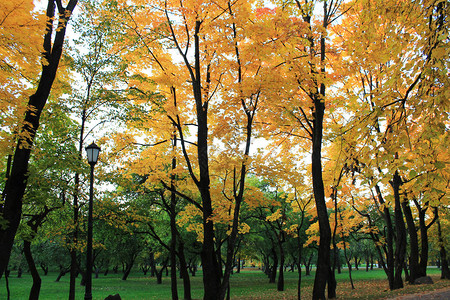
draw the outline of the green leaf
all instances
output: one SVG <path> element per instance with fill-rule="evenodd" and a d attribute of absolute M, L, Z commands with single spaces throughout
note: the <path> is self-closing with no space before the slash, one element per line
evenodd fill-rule
<path fill-rule="evenodd" d="M 440 161 L 436 161 L 434 164 L 437 169 L 444 169 L 445 167 L 445 162 Z"/>
<path fill-rule="evenodd" d="M 409 173 L 409 178 L 413 178 L 417 176 L 417 172 L 415 170 L 411 170 Z"/>

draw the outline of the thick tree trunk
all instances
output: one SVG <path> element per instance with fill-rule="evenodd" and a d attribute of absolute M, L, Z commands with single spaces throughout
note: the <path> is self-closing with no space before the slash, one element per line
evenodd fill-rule
<path fill-rule="evenodd" d="M 55 33 L 55 38 L 52 46 L 53 22 L 47 22 L 46 32 L 44 38 L 44 58 L 48 63 L 42 66 L 42 70 L 36 93 L 29 97 L 28 106 L 31 108 L 27 110 L 15 150 L 11 173 L 6 182 L 2 196 L 3 204 L 0 208 L 0 217 L 8 222 L 8 226 L 0 228 L 0 279 L 7 267 L 17 229 L 19 225 L 22 213 L 22 202 L 27 183 L 28 175 L 28 167 L 30 156 L 37 130 L 38 130 L 40 117 L 49 96 L 56 74 L 62 52 L 67 23 L 73 10 L 77 4 L 77 0 L 71 0 L 65 9 L 59 15 L 58 28 Z M 47 13 L 48 20 L 53 20 L 55 15 L 55 1 L 48 0 Z"/>
<path fill-rule="evenodd" d="M 215 300 L 219 298 L 219 294 L 221 281 L 221 271 L 214 247 L 215 236 L 213 223 L 210 219 L 213 211 L 210 190 L 208 147 L 208 101 L 204 101 L 202 92 L 201 79 L 200 40 L 199 33 L 202 22 L 197 20 L 195 24 L 194 43 L 194 56 L 195 62 L 193 73 L 189 64 L 189 66 L 191 72 L 193 93 L 195 101 L 197 122 L 198 127 L 197 136 L 197 149 L 199 172 L 200 180 L 196 181 L 202 200 L 203 218 L 203 241 L 201 253 L 201 257 L 203 270 L 204 300 Z"/>
<path fill-rule="evenodd" d="M 401 203 L 403 210 L 404 214 L 407 224 L 409 239 L 410 250 L 409 263 L 409 276 L 408 280 L 412 285 L 416 279 L 420 277 L 419 264 L 419 246 L 417 233 L 411 209 L 407 201 Z"/>
<path fill-rule="evenodd" d="M 386 264 L 384 261 L 383 255 L 378 247 L 379 259 L 382 263 L 383 268 L 388 278 L 389 286 L 390 290 L 394 290 L 394 229 L 391 216 L 390 211 L 385 205 L 383 211 L 383 217 L 385 222 L 386 230 L 386 251 L 385 249 L 386 257 Z M 375 187 L 378 201 L 381 205 L 385 204 L 382 194 L 380 188 L 377 183 Z"/>

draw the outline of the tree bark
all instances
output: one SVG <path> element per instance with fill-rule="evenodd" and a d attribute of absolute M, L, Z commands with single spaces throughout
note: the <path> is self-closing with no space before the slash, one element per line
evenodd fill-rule
<path fill-rule="evenodd" d="M 313 114 L 314 120 L 312 152 L 312 171 L 313 191 L 319 225 L 319 233 L 320 237 L 316 272 L 313 291 L 313 299 L 325 299 L 325 291 L 327 283 L 331 286 L 331 293 L 336 282 L 332 282 L 330 277 L 331 273 L 330 256 L 331 232 L 325 200 L 324 186 L 323 182 L 321 157 L 323 124 L 323 119 L 325 108 L 323 97 L 325 92 L 325 88 L 324 84 L 321 84 L 321 95 L 313 95 L 314 103 L 314 109 Z M 335 296 L 329 295 L 330 299 Z"/>
<path fill-rule="evenodd" d="M 184 252 L 184 245 L 182 240 L 180 238 L 180 241 L 178 245 L 178 256 L 180 263 L 180 271 L 183 282 L 184 300 L 191 300 L 192 298 L 191 293 L 191 289 L 190 278 Z"/>
<path fill-rule="evenodd" d="M 177 202 L 175 190 L 175 185 L 176 177 L 172 172 L 171 177 L 171 197 L 169 210 L 170 224 L 171 235 L 170 248 L 170 256 L 171 278 L 171 286 L 172 300 L 178 300 L 177 277 L 177 268 L 176 253 L 177 239 L 177 235 L 176 214 L 177 216 L 176 207 Z M 177 164 L 175 155 L 172 159 L 172 171 L 174 171 Z M 175 130 L 173 140 L 173 147 L 176 148 L 176 132 Z M 174 93 L 174 101 L 176 107 L 176 99 Z"/>
<path fill-rule="evenodd" d="M 278 256 L 274 247 L 272 249 L 273 261 L 273 265 L 270 269 L 269 278 L 269 283 L 275 283 L 277 271 L 278 265 Z"/>
<path fill-rule="evenodd" d="M 36 267 L 35 262 L 32 256 L 31 249 L 31 241 L 24 241 L 24 247 L 23 249 L 24 253 L 33 281 L 29 296 L 29 300 L 38 300 L 39 298 L 40 291 L 41 285 L 41 279 L 38 271 Z"/>
<path fill-rule="evenodd" d="M 401 203 L 403 210 L 404 214 L 407 224 L 409 239 L 410 250 L 409 263 L 409 283 L 413 284 L 415 280 L 420 277 L 419 266 L 419 246 L 417 233 L 411 209 L 407 201 Z"/>
<path fill-rule="evenodd" d="M 297 265 L 298 271 L 298 276 L 297 295 L 297 299 L 300 300 L 301 300 L 301 286 L 302 282 L 301 265 L 302 253 L 303 245 L 300 240 L 300 235 L 298 235 L 297 239 L 298 257 L 296 265 Z"/>
<path fill-rule="evenodd" d="M 425 203 L 425 208 L 421 207 L 419 203 L 416 200 L 415 203 L 419 213 L 419 224 L 421 243 L 421 247 L 419 264 L 418 271 L 418 277 L 422 277 L 427 276 L 428 254 L 428 229 L 434 221 L 436 221 L 438 216 L 435 214 L 434 220 L 427 226 L 425 222 L 428 203 Z"/>
<path fill-rule="evenodd" d="M 383 217 L 385 222 L 386 230 L 386 245 L 385 247 L 386 263 L 384 263 L 384 259 L 382 253 L 378 247 L 379 259 L 388 278 L 389 286 L 390 290 L 394 290 L 394 229 L 391 216 L 390 210 L 384 205 L 383 212 Z M 380 187 L 376 183 L 375 188 L 377 194 L 376 198 L 381 205 L 385 204 L 385 202 L 381 193 Z"/>
<path fill-rule="evenodd" d="M 280 256 L 280 262 L 278 279 L 277 286 L 277 291 L 284 291 L 284 272 L 285 256 L 283 247 L 282 242 L 279 242 Z"/>
<path fill-rule="evenodd" d="M 440 251 L 441 267 L 441 279 L 450 279 L 450 272 L 447 255 L 443 240 L 442 233 L 441 225 L 438 213 L 438 209 L 436 206 L 435 211 L 435 213 L 437 217 L 438 235 Z"/>
<path fill-rule="evenodd" d="M 395 261 L 395 270 L 393 288 L 396 289 L 403 288 L 402 272 L 405 260 L 407 242 L 406 233 L 406 229 L 401 208 L 400 192 L 400 188 L 402 181 L 397 171 L 396 171 L 391 182 L 392 187 L 393 187 L 395 203 L 394 204 L 394 212 L 396 228 L 396 236 Z"/>

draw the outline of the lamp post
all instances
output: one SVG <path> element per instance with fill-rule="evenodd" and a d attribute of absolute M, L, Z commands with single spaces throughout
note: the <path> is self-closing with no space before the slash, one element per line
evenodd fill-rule
<path fill-rule="evenodd" d="M 88 162 L 91 166 L 90 173 L 90 192 L 89 197 L 88 220 L 87 245 L 86 258 L 86 266 L 85 289 L 85 300 L 92 300 L 92 263 L 93 265 L 92 257 L 93 259 L 92 252 L 93 226 L 93 222 L 92 218 L 93 214 L 93 189 L 94 171 L 94 167 L 97 162 L 100 150 L 100 148 L 94 142 L 85 148 L 87 154 Z"/>

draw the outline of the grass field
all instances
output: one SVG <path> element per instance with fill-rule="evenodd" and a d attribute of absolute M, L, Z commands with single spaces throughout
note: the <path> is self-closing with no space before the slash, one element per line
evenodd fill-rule
<path fill-rule="evenodd" d="M 352 291 L 346 270 L 341 274 L 336 274 L 338 283 L 337 291 L 338 299 L 380 299 L 393 297 L 404 294 L 408 294 L 437 289 L 450 286 L 450 280 L 439 280 L 440 270 L 431 267 L 428 272 L 435 282 L 433 285 L 412 286 L 408 284 L 402 289 L 392 292 L 388 290 L 388 285 L 385 274 L 381 269 L 365 272 L 365 270 L 353 271 L 352 275 L 356 289 Z M 171 299 L 170 286 L 170 278 L 164 276 L 162 285 L 156 284 L 156 278 L 145 276 L 135 271 L 125 282 L 121 280 L 120 274 L 110 274 L 106 276 L 100 275 L 98 279 L 93 278 L 93 299 L 103 299 L 110 294 L 119 293 L 124 300 L 130 300 L 153 299 L 158 300 Z M 279 293 L 276 289 L 276 284 L 269 284 L 267 278 L 260 270 L 252 269 L 247 269 L 238 274 L 233 274 L 231 281 L 231 299 L 264 299 L 268 300 L 281 299 L 297 299 L 297 280 L 298 274 L 290 272 L 285 273 L 285 291 Z M 40 299 L 47 300 L 68 299 L 69 278 L 67 274 L 59 282 L 55 282 L 57 273 L 50 273 L 46 276 L 42 276 L 42 283 Z M 19 279 L 13 271 L 9 278 L 11 300 L 17 300 L 28 299 L 28 295 L 32 282 L 31 276 L 26 273 Z M 203 299 L 201 271 L 196 277 L 191 277 L 193 299 Z M 310 276 L 302 276 L 302 299 L 310 299 L 314 277 L 314 273 Z M 0 281 L 0 300 L 7 299 L 6 283 L 4 277 Z M 76 299 L 84 299 L 84 288 L 77 281 Z M 181 300 L 183 295 L 181 279 L 179 285 L 179 295 Z"/>

